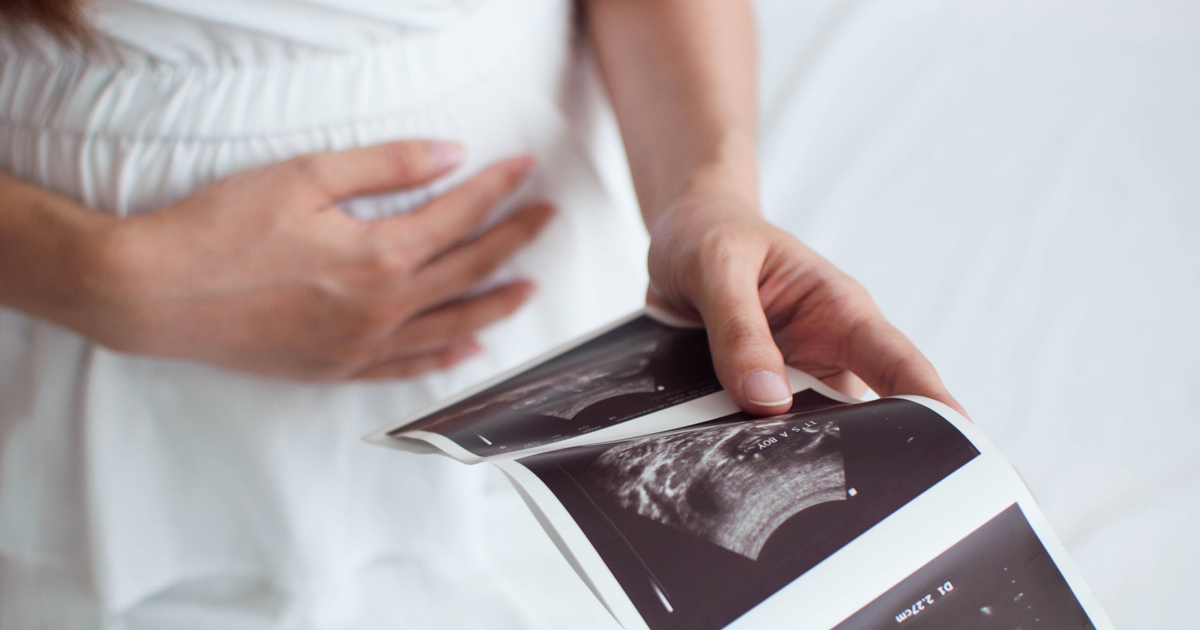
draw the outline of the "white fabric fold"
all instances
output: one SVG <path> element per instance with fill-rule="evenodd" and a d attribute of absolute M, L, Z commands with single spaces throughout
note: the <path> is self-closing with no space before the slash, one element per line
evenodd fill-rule
<path fill-rule="evenodd" d="M 116 2 L 99 5 L 100 48 L 87 58 L 44 41 L 4 40 L 0 45 L 0 168 L 117 216 L 152 212 L 227 174 L 292 156 L 406 138 L 450 138 L 465 142 L 469 160 L 457 173 L 425 189 L 348 201 L 345 210 L 366 219 L 407 211 L 504 156 L 530 152 L 539 162 L 538 172 L 497 213 L 533 199 L 548 199 L 560 209 L 556 220 L 497 277 L 531 277 L 542 288 L 529 306 L 482 335 L 487 353 L 447 372 L 405 382 L 316 385 L 250 376 L 192 362 L 127 356 L 95 346 L 68 331 L 6 309 L 0 315 L 0 629 L 37 627 L 40 619 L 70 619 L 71 627 L 232 627 L 230 619 L 264 628 L 444 627 L 612 627 L 609 619 L 496 472 L 436 458 L 391 452 L 361 443 L 360 436 L 640 306 L 645 285 L 645 240 L 611 118 L 574 31 L 571 3 L 555 0 L 493 0 L 482 3 L 401 3 L 397 6 L 438 9 L 446 23 L 426 24 L 384 3 L 354 2 L 338 15 L 373 32 L 334 51 L 312 36 L 327 20 L 310 18 L 341 10 L 330 4 L 249 3 L 221 20 L 197 14 L 222 10 L 215 5 Z M 296 21 L 265 35 L 261 24 L 290 18 Z"/>

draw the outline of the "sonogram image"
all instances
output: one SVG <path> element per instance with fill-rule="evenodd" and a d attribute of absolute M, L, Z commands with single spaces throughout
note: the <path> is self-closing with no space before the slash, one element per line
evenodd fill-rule
<path fill-rule="evenodd" d="M 940 630 L 946 628 L 967 628 L 981 630 L 1094 630 L 1094 626 L 1060 571 L 1031 527 L 1019 506 L 1014 504 L 838 625 L 834 630 Z"/>
<path fill-rule="evenodd" d="M 570 514 L 652 630 L 715 630 L 723 628 L 978 455 L 978 451 L 948 421 L 924 406 L 907 400 L 889 399 L 846 405 L 808 389 L 795 394 L 792 409 L 784 415 L 764 419 L 740 412 L 681 430 L 602 444 L 556 450 L 516 460 L 543 482 Z"/>
<path fill-rule="evenodd" d="M 592 466 L 590 474 L 601 481 L 596 485 L 615 499 L 617 504 L 638 514 L 705 539 L 754 561 L 768 539 L 789 517 L 815 504 L 846 499 L 845 474 L 836 422 L 799 419 L 795 413 L 786 415 L 651 437 L 623 443 L 602 454 Z"/>
<path fill-rule="evenodd" d="M 572 356 L 558 364 L 555 370 L 521 384 L 497 391 L 493 396 L 482 398 L 445 417 L 446 422 L 495 406 L 505 406 L 508 410 L 572 420 L 583 410 L 598 402 L 627 394 L 655 392 L 656 380 L 649 371 L 650 359 L 662 341 L 654 335 L 638 335 L 619 339 L 603 347 L 603 352 L 595 351 Z"/>
<path fill-rule="evenodd" d="M 588 433 L 719 391 L 720 385 L 714 372 L 705 330 L 672 328 L 643 315 L 481 392 L 391 432 L 394 437 L 416 430 L 443 435 L 468 451 L 482 457 L 497 455 L 552 443 Z"/>

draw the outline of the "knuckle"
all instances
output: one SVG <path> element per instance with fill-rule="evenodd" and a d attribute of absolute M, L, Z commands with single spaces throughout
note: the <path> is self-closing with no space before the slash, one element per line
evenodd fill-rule
<path fill-rule="evenodd" d="M 306 154 L 292 158 L 288 162 L 292 176 L 299 182 L 314 188 L 324 197 L 333 198 L 333 187 L 326 159 L 320 154 Z"/>
<path fill-rule="evenodd" d="M 304 154 L 292 158 L 287 162 L 294 174 L 301 179 L 311 179 L 317 177 L 323 177 L 324 168 L 321 160 L 317 154 Z"/>
<path fill-rule="evenodd" d="M 362 339 L 369 339 L 377 336 L 383 332 L 389 331 L 397 325 L 403 317 L 403 313 L 393 305 L 384 303 L 371 303 L 362 306 L 356 314 L 354 321 L 354 329 L 353 336 Z"/>
<path fill-rule="evenodd" d="M 404 248 L 383 246 L 373 248 L 368 254 L 365 265 L 371 274 L 381 281 L 390 282 L 394 280 L 395 276 L 404 274 L 411 270 L 414 265 L 414 260 L 411 252 Z"/>
<path fill-rule="evenodd" d="M 903 375 L 909 369 L 910 361 L 903 357 L 894 357 L 883 364 L 879 373 L 879 379 L 883 386 L 885 391 L 892 392 L 896 391 L 903 379 Z"/>
<path fill-rule="evenodd" d="M 515 187 L 523 179 L 523 173 L 506 162 L 492 166 L 481 173 L 476 180 L 479 186 L 479 192 L 488 197 L 498 196 Z"/>
<path fill-rule="evenodd" d="M 834 278 L 830 279 L 827 283 L 836 299 L 847 304 L 872 304 L 873 301 L 865 287 L 851 276 L 839 272 Z"/>
<path fill-rule="evenodd" d="M 449 337 L 453 335 L 459 334 L 465 330 L 472 328 L 473 318 L 472 308 L 468 305 L 463 305 L 445 309 L 437 315 L 439 320 L 436 324 L 436 328 L 440 337 Z"/>
<path fill-rule="evenodd" d="M 510 309 L 507 303 L 494 299 L 489 299 L 461 313 L 457 318 L 455 330 L 462 332 L 472 332 L 487 325 L 505 315 Z"/>
<path fill-rule="evenodd" d="M 764 341 L 759 325 L 749 317 L 745 315 L 736 315 L 728 318 L 720 325 L 719 330 L 720 337 L 723 342 L 731 346 L 740 348 L 748 346 L 756 346 L 763 345 Z"/>
<path fill-rule="evenodd" d="M 474 212 L 480 212 L 494 205 L 503 195 L 503 187 L 499 182 L 497 177 L 494 173 L 485 172 L 476 179 L 465 184 L 463 188 L 462 205 Z"/>
<path fill-rule="evenodd" d="M 738 258 L 743 251 L 741 240 L 737 235 L 724 230 L 714 229 L 699 237 L 696 254 L 704 260 L 720 265 L 729 263 Z"/>
<path fill-rule="evenodd" d="M 719 284 L 720 279 L 727 278 L 731 273 L 736 274 L 749 269 L 746 263 L 750 258 L 752 252 L 738 235 L 719 230 L 712 230 L 697 239 L 695 247 L 691 251 L 685 267 L 691 270 L 689 276 L 703 285 Z"/>
<path fill-rule="evenodd" d="M 874 302 L 864 288 L 849 276 L 845 276 L 826 283 L 826 299 L 829 306 L 853 325 L 860 324 L 869 325 L 877 312 Z"/>
<path fill-rule="evenodd" d="M 477 252 L 467 257 L 462 261 L 458 275 L 459 282 L 473 284 L 483 280 L 490 276 L 502 260 L 488 252 Z"/>
<path fill-rule="evenodd" d="M 493 190 L 497 190 L 501 191 L 509 189 L 517 185 L 522 180 L 523 172 L 519 169 L 515 168 L 511 162 L 504 162 L 489 169 L 490 181 Z"/>
<path fill-rule="evenodd" d="M 403 180 L 407 181 L 422 178 L 428 171 L 428 165 L 431 161 L 425 158 L 431 152 L 426 142 L 406 142 L 389 145 L 382 153 L 388 168 Z"/>

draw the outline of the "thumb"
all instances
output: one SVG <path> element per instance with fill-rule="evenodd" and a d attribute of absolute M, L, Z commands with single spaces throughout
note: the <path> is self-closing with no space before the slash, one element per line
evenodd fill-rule
<path fill-rule="evenodd" d="M 774 340 L 758 294 L 757 274 L 730 274 L 705 284 L 705 295 L 698 300 L 697 308 L 706 326 L 716 374 L 725 390 L 744 411 L 761 415 L 785 413 L 792 405 L 792 393 L 786 374 L 783 358 Z"/>

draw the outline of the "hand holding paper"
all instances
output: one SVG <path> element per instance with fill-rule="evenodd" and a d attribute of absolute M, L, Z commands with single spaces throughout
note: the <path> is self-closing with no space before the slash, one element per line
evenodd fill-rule
<path fill-rule="evenodd" d="M 722 385 L 743 410 L 758 414 L 782 413 L 792 404 L 784 364 L 811 374 L 844 393 L 859 397 L 868 385 L 882 396 L 909 394 L 929 397 L 966 413 L 945 388 L 932 365 L 908 339 L 887 321 L 862 286 L 795 238 L 748 211 L 729 211 L 729 202 L 708 196 L 679 205 L 661 217 L 652 234 L 649 267 L 651 286 L 647 302 L 688 319 L 702 320 L 707 329 L 716 371 Z"/>

